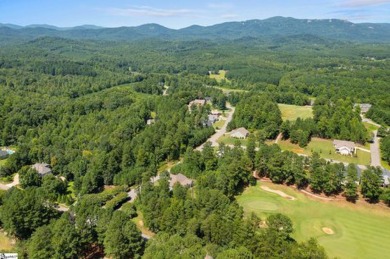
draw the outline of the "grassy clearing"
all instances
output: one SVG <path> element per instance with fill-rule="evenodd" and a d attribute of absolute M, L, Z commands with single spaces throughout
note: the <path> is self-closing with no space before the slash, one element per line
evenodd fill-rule
<path fill-rule="evenodd" d="M 226 72 L 228 71 L 224 70 L 219 70 L 219 73 L 217 74 L 211 74 L 209 75 L 211 79 L 215 79 L 217 82 L 221 82 L 222 80 L 226 80 L 226 82 L 230 82 L 231 81 L 226 78 Z"/>
<path fill-rule="evenodd" d="M 142 213 L 139 211 L 137 211 L 137 217 L 136 217 L 130 220 L 132 221 L 136 224 L 138 229 L 144 234 L 148 236 L 152 237 L 156 234 L 154 233 L 144 226 L 144 219 Z"/>
<path fill-rule="evenodd" d="M 371 123 L 363 122 L 364 125 L 366 129 L 370 132 L 372 132 L 379 129 L 379 127 L 372 124 Z"/>
<path fill-rule="evenodd" d="M 14 242 L 7 236 L 5 234 L 1 229 L 0 232 L 0 251 L 5 252 L 10 252 L 14 251 Z"/>
<path fill-rule="evenodd" d="M 227 120 L 220 120 L 216 122 L 213 124 L 213 126 L 215 129 L 219 129 L 222 128 L 226 121 Z"/>
<path fill-rule="evenodd" d="M 382 159 L 381 160 L 381 164 L 385 169 L 390 170 L 390 166 L 387 162 Z"/>
<path fill-rule="evenodd" d="M 313 116 L 312 106 L 301 106 L 282 104 L 278 104 L 280 111 L 281 109 L 282 117 L 283 121 L 289 120 L 292 121 L 296 120 L 299 117 L 303 119 L 310 118 L 314 117 Z"/>
<path fill-rule="evenodd" d="M 231 137 L 229 135 L 225 135 L 221 137 L 216 141 L 219 143 L 223 143 L 227 145 L 234 145 L 238 140 L 241 144 L 241 146 L 247 146 L 248 142 L 248 140 L 246 139 L 239 139 Z"/>
<path fill-rule="evenodd" d="M 304 241 L 311 237 L 317 238 L 320 244 L 324 246 L 330 258 L 387 258 L 390 251 L 390 246 L 387 245 L 387 241 L 390 240 L 390 209 L 368 204 L 364 202 L 359 202 L 356 204 L 351 204 L 345 201 L 323 201 L 308 197 L 296 190 L 290 187 L 261 182 L 261 185 L 267 186 L 275 190 L 280 190 L 287 194 L 296 198 L 296 200 L 289 200 L 278 195 L 261 189 L 258 185 L 246 189 L 243 194 L 237 197 L 238 203 L 243 207 L 246 214 L 253 212 L 265 219 L 265 217 L 273 213 L 282 213 L 290 217 L 294 224 L 294 230 L 293 237 L 299 241 Z M 330 228 L 334 231 L 333 235 L 325 234 L 322 230 L 323 226 Z"/>
<path fill-rule="evenodd" d="M 296 144 L 292 144 L 289 140 L 283 140 L 279 141 L 278 145 L 280 146 L 282 150 L 286 150 L 291 151 L 298 154 L 312 155 L 313 151 L 319 153 L 322 158 L 335 160 L 343 162 L 352 163 L 363 165 L 369 165 L 371 160 L 371 156 L 370 152 L 366 152 L 361 150 L 357 150 L 357 157 L 345 156 L 336 153 L 333 145 L 332 140 L 316 138 L 312 138 L 311 142 L 309 143 L 307 147 L 303 148 Z M 364 146 L 360 146 L 364 148 Z"/>
<path fill-rule="evenodd" d="M 4 159 L 0 160 L 0 166 L 6 165 L 5 164 L 7 160 L 8 159 Z"/>

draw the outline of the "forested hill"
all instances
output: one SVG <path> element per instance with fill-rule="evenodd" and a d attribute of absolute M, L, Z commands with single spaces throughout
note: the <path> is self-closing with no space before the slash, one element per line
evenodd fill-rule
<path fill-rule="evenodd" d="M 390 42 L 390 24 L 364 23 L 358 24 L 342 20 L 332 19 L 321 20 L 299 19 L 280 17 L 275 17 L 263 20 L 253 20 L 238 22 L 229 22 L 205 27 L 196 25 L 177 30 L 167 28 L 157 24 L 147 24 L 135 27 L 102 28 L 95 26 L 80 26 L 69 28 L 60 28 L 48 25 L 32 25 L 24 27 L 10 24 L 0 24 L 0 44 L 12 43 L 29 40 L 45 36 L 75 39 L 86 39 L 118 41 L 131 41 L 152 38 L 157 38 L 170 40 L 177 39 L 209 39 L 213 40 L 220 39 L 224 39 L 231 40 L 248 37 L 259 38 L 267 40 L 288 36 L 303 35 L 311 35 L 322 38 L 336 40 L 360 42 Z"/>

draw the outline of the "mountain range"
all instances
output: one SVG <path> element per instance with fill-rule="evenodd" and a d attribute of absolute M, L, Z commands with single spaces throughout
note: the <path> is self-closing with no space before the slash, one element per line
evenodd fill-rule
<path fill-rule="evenodd" d="M 157 24 L 148 24 L 132 27 L 105 28 L 92 25 L 88 25 L 66 28 L 62 28 L 49 25 L 37 25 L 21 26 L 10 24 L 0 24 L 0 44 L 5 44 L 13 42 L 22 42 L 31 40 L 42 37 L 56 37 L 81 40 L 82 39 L 112 41 L 130 41 L 156 38 L 166 40 L 232 40 L 249 37 L 268 40 L 287 36 L 304 35 L 310 35 L 326 39 L 356 42 L 385 43 L 390 43 L 390 24 L 386 23 L 353 23 L 348 21 L 335 19 L 299 19 L 283 17 L 274 17 L 263 20 L 252 20 L 237 22 L 229 22 L 208 26 L 201 26 L 195 25 L 181 29 L 176 30 L 167 28 Z"/>

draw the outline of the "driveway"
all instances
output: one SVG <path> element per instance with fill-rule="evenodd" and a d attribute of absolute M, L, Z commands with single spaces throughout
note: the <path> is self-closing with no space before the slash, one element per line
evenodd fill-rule
<path fill-rule="evenodd" d="M 8 184 L 1 184 L 0 182 L 0 189 L 2 190 L 6 190 L 10 189 L 10 188 L 15 186 L 19 184 L 19 174 L 15 174 L 13 181 L 14 182 L 12 182 Z"/>
<path fill-rule="evenodd" d="M 219 138 L 223 136 L 226 132 L 227 126 L 231 121 L 233 117 L 234 111 L 235 113 L 235 108 L 233 107 L 229 104 L 227 104 L 226 107 L 230 109 L 230 111 L 224 124 L 221 128 L 220 130 L 219 130 L 208 139 L 201 145 L 196 148 L 196 150 L 201 151 L 203 150 L 203 147 L 206 142 L 211 142 L 212 146 L 215 147 L 219 146 L 219 144 L 217 141 Z"/>
<path fill-rule="evenodd" d="M 374 131 L 374 142 L 370 145 L 371 155 L 371 166 L 381 166 L 380 148 L 379 147 L 379 140 L 377 136 L 377 131 Z"/>

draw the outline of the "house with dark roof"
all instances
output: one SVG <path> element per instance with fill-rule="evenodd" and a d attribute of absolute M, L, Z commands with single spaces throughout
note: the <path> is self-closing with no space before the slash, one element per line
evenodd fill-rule
<path fill-rule="evenodd" d="M 49 164 L 43 163 L 37 163 L 31 166 L 31 167 L 37 171 L 39 175 L 43 177 L 44 176 L 48 174 L 52 173 L 52 169 L 51 169 Z"/>
<path fill-rule="evenodd" d="M 333 143 L 336 152 L 342 155 L 351 155 L 355 154 L 356 150 L 356 146 L 354 142 L 341 140 L 334 140 Z"/>
<path fill-rule="evenodd" d="M 7 154 L 9 153 L 3 150 L 0 150 L 0 159 L 4 159 L 8 157 L 9 154 Z"/>

